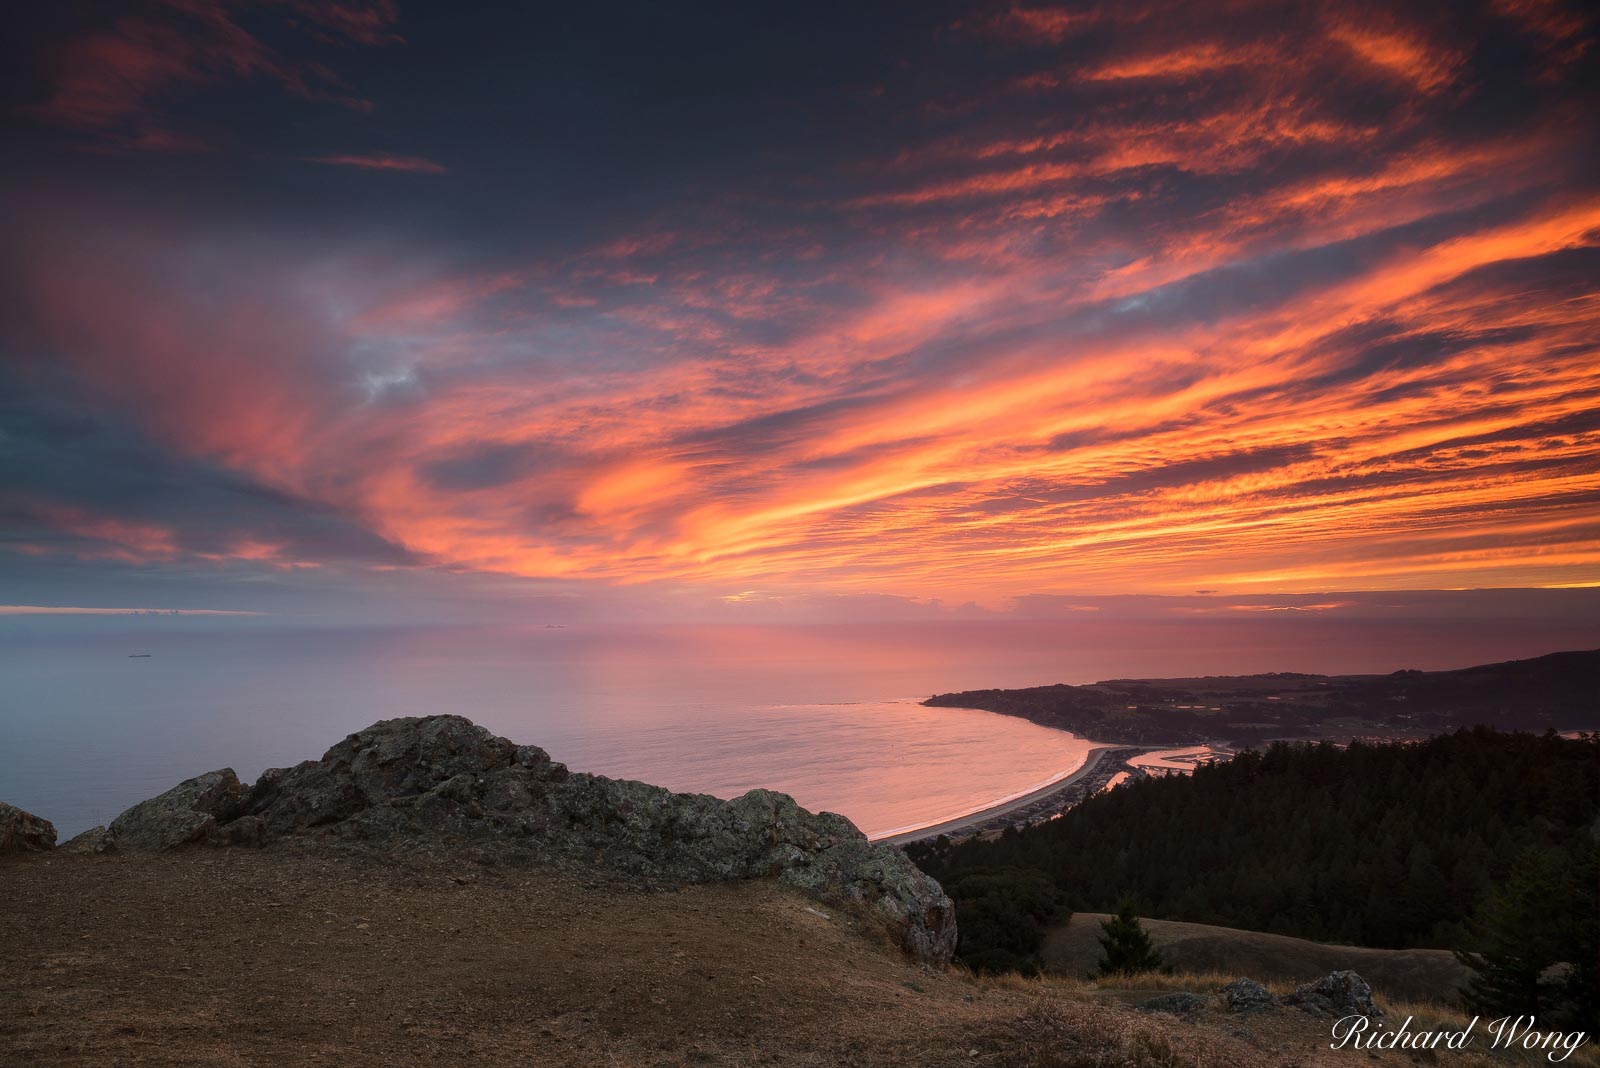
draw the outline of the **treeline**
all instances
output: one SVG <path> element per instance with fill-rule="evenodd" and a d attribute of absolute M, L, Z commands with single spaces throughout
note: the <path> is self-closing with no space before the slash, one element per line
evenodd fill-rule
<path fill-rule="evenodd" d="M 932 876 L 958 889 L 983 872 L 1040 873 L 1060 888 L 1069 907 L 1079 911 L 1110 911 L 1131 894 L 1145 916 L 1197 922 L 1373 947 L 1473 948 L 1473 917 L 1529 850 L 1573 871 L 1589 860 L 1600 811 L 1600 735 L 1571 739 L 1474 728 L 1420 742 L 1367 745 L 1278 744 L 1197 769 L 1193 775 L 1137 780 L 1088 800 L 1056 820 L 990 841 L 917 845 L 907 851 Z M 1596 908 L 1587 898 L 1551 908 Z M 1006 952 L 1025 957 L 1027 948 L 1013 939 Z"/>
<path fill-rule="evenodd" d="M 1103 742 L 1141 745 L 1186 744 L 1224 735 L 1231 739 L 1244 733 L 1232 723 L 1204 717 L 1189 708 L 1176 708 L 1169 702 L 1181 698 L 1195 700 L 1185 692 L 1161 693 L 1153 700 L 1144 699 L 1147 695 L 1131 695 L 1110 682 L 1078 687 L 1062 684 L 1005 690 L 993 689 L 934 695 L 922 703 L 935 707 L 975 708 L 1013 716 Z M 1299 734 L 1312 719 L 1298 709 L 1271 708 L 1271 727 L 1281 734 Z M 1243 714 L 1266 720 L 1267 713 L 1252 710 Z M 1283 722 L 1285 715 L 1294 715 L 1294 723 Z"/>

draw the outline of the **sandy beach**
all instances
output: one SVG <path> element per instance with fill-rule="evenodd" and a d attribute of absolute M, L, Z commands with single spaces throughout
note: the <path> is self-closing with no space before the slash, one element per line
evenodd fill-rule
<path fill-rule="evenodd" d="M 1107 750 L 1119 747 L 1111 745 L 1102 745 L 1091 750 L 1080 767 L 1034 790 L 986 808 L 950 820 L 873 839 L 884 844 L 899 845 L 944 834 L 959 833 L 1017 809 L 1023 808 L 1071 786 L 1094 771 Z"/>

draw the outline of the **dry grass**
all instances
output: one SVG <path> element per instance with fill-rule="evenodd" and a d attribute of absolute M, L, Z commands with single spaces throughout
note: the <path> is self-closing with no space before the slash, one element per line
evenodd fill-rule
<path fill-rule="evenodd" d="M 1231 974 L 1151 975 L 1113 985 L 1068 978 L 978 977 L 959 969 L 927 970 L 881 947 L 877 932 L 769 883 L 728 884 L 653 895 L 622 893 L 551 874 L 445 865 L 394 870 L 264 852 L 229 850 L 151 857 L 0 860 L 0 1066 L 40 1068 L 106 1064 L 253 1066 L 337 1064 L 344 1068 L 426 1066 L 770 1066 L 780 1068 L 1285 1068 L 1289 1065 L 1409 1068 L 1415 1061 L 1399 1052 L 1328 1051 L 1328 1023 L 1288 1009 L 1239 1018 L 1214 1007 L 1185 1020 L 1138 1011 L 1135 1004 L 1166 989 L 1214 990 L 1237 977 Z M 1445 1063 L 1504 1065 L 1512 1061 L 1470 1056 Z"/>
<path fill-rule="evenodd" d="M 1148 972 L 1131 975 L 1078 981 L 1093 988 L 1154 992 L 1191 991 L 1199 993 L 1214 993 L 1224 986 L 1242 977 L 1240 973 L 1216 971 L 1190 972 L 1174 972 L 1170 973 Z M 1274 995 L 1283 996 L 1293 992 L 1297 984 L 1281 980 L 1258 980 Z"/>
<path fill-rule="evenodd" d="M 1262 981 L 1305 982 L 1345 968 L 1358 972 L 1378 992 L 1405 1000 L 1451 999 L 1467 978 L 1467 970 L 1447 951 L 1422 949 L 1390 950 L 1325 944 L 1287 936 L 1175 921 L 1147 919 L 1142 922 L 1156 946 L 1177 970 L 1196 973 L 1229 972 Z M 1099 942 L 1101 914 L 1080 913 L 1050 931 L 1041 950 L 1047 969 L 1064 974 L 1092 975 L 1104 953 Z"/>
<path fill-rule="evenodd" d="M 1190 1068 L 1203 1062 L 1178 1055 L 1167 1032 L 1125 1017 L 1083 1012 L 1076 1006 L 1040 1001 L 1013 1018 L 992 1023 L 973 1034 L 974 1061 L 1014 1068 Z"/>
<path fill-rule="evenodd" d="M 1211 995 L 1240 977 L 1232 973 L 1210 971 L 1202 972 L 1154 972 L 1100 979 L 1082 979 L 1068 976 L 972 975 L 970 980 L 979 987 L 1036 997 L 1042 1002 L 1087 1005 L 1097 1003 L 1134 1004 L 1161 993 L 1184 991 Z M 1490 1036 L 1479 1021 L 1469 1053 L 1446 1050 L 1400 1050 L 1389 1054 L 1419 1064 L 1550 1065 L 1545 1049 L 1490 1049 Z M 1451 1004 L 1394 999 L 1378 994 L 1374 1000 L 1384 1012 L 1386 1028 L 1393 1029 L 1410 1017 L 1410 1032 L 1457 1032 L 1467 1028 L 1473 1017 Z M 1063 1066 L 1068 1068 L 1109 1063 L 1185 1065 L 1201 1061 L 1148 1059 L 1167 1055 L 1159 1051 L 1170 1048 L 1170 1042 L 1164 1047 L 1158 1044 L 1139 1047 L 1145 1060 L 1108 1061 L 1019 1061 L 1018 1065 Z M 1317 1048 L 1327 1041 L 1328 1022 L 1285 1010 L 1275 1024 L 1289 1023 L 1292 1030 L 1316 1031 L 1320 1038 L 1306 1045 Z M 1559 1063 L 1580 1068 L 1600 1068 L 1600 1048 L 1588 1042 Z M 1136 1029 L 1111 1043 L 1121 1056 L 1133 1057 L 1130 1043 L 1144 1041 L 1131 1036 L 1142 1033 Z M 1296 984 L 1284 981 L 1269 981 L 1262 984 L 1277 997 L 1293 993 Z M 1263 1030 L 1264 1016 L 1238 1018 L 1229 1016 L 1218 1007 L 1216 1014 L 1223 1020 L 1245 1020 L 1253 1030 Z M 1039 1010 L 1033 1017 L 1047 1034 L 1050 1010 Z M 1351 1057 L 1366 1056 L 1366 1051 L 1344 1051 Z"/>
<path fill-rule="evenodd" d="M 1460 1031 L 1471 1023 L 1473 1016 L 1453 1006 L 1430 1002 L 1415 1002 L 1392 1000 L 1380 997 L 1376 1001 L 1387 1014 L 1387 1022 L 1393 1027 L 1409 1017 L 1412 1021 L 1410 1031 Z M 1496 1051 L 1496 1056 L 1508 1064 L 1551 1064 L 1542 1050 L 1519 1049 Z M 1578 1068 L 1600 1068 L 1600 1050 L 1590 1041 L 1560 1063 Z M 1475 1033 L 1478 1037 L 1474 1048 L 1486 1048 L 1490 1037 L 1484 1030 L 1484 1020 L 1480 1022 Z"/>

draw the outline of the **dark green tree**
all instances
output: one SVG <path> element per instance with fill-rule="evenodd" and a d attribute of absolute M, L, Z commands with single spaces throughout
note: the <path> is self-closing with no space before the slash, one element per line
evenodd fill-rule
<path fill-rule="evenodd" d="M 1562 937 L 1566 917 L 1555 914 L 1569 897 L 1556 856 L 1548 850 L 1530 848 L 1523 850 L 1505 880 L 1489 894 L 1475 916 L 1473 926 L 1476 952 L 1456 951 L 1457 958 L 1474 972 L 1461 996 L 1465 1009 L 1480 1015 L 1526 1014 L 1541 1018 L 1557 995 L 1545 977 L 1546 970 L 1564 961 L 1567 949 Z"/>
<path fill-rule="evenodd" d="M 1070 918 L 1058 887 L 1048 875 L 1035 869 L 1006 869 L 969 872 L 946 888 L 956 902 L 959 939 L 956 956 L 974 970 L 986 972 L 1018 971 L 1029 974 L 1039 971 L 1037 952 L 1048 926 Z"/>
<path fill-rule="evenodd" d="M 1592 1035 L 1600 1030 L 1600 846 L 1588 843 L 1579 850 L 1568 884 L 1571 894 L 1570 906 L 1566 909 L 1561 938 L 1567 947 L 1565 973 L 1557 981 L 1558 1010 L 1548 1021 L 1554 1025 L 1583 1030 Z"/>
<path fill-rule="evenodd" d="M 1505 883 L 1521 849 L 1530 845 L 1570 858 L 1600 817 L 1600 740 L 1469 729 L 1411 744 L 1275 745 L 1178 777 L 1140 779 L 1087 799 L 1058 818 L 998 840 L 975 839 L 907 852 L 948 890 L 970 872 L 1016 867 L 1046 872 L 1081 911 L 1113 912 L 1123 894 L 1137 898 L 1145 917 L 1205 923 L 1383 948 L 1424 947 L 1481 950 L 1466 937 L 1469 925 L 1493 889 Z M 1575 918 L 1596 914 L 1592 908 L 1568 910 Z M 1596 959 L 1569 952 L 1568 963 Z"/>
<path fill-rule="evenodd" d="M 1105 933 L 1099 940 L 1106 953 L 1099 965 L 1101 975 L 1130 975 L 1141 972 L 1166 969 L 1166 964 L 1143 928 L 1132 900 L 1124 897 L 1116 914 L 1101 925 Z"/>

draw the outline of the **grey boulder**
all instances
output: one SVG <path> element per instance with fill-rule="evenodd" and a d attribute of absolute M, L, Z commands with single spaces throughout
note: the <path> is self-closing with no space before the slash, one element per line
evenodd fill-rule
<path fill-rule="evenodd" d="M 133 851 L 162 851 L 189 844 L 216 840 L 221 826 L 239 815 L 246 791 L 232 769 L 221 769 L 188 779 L 164 793 L 135 805 L 118 816 L 110 825 L 109 834 L 118 849 Z"/>
<path fill-rule="evenodd" d="M 1267 1010 L 1278 1004 L 1272 994 L 1260 983 L 1248 978 L 1241 978 L 1222 987 L 1219 993 L 1230 1011 L 1237 1013 L 1246 1013 Z"/>
<path fill-rule="evenodd" d="M 48 851 L 54 848 L 57 836 L 53 823 L 7 803 L 0 802 L 0 853 L 39 852 Z"/>
<path fill-rule="evenodd" d="M 1299 986 L 1294 993 L 1285 999 L 1285 1003 L 1297 1006 L 1311 1015 L 1331 1019 L 1338 1019 L 1354 1015 L 1359 1015 L 1381 1020 L 1383 1013 L 1375 1004 L 1370 986 L 1358 973 L 1350 970 L 1334 971 L 1320 980 Z"/>
<path fill-rule="evenodd" d="M 1156 1013 L 1165 1013 L 1176 1016 L 1185 1017 L 1205 1009 L 1213 1003 L 1213 998 L 1190 992 L 1173 992 L 1151 998 L 1141 1003 L 1138 1007 L 1142 1011 Z"/>
<path fill-rule="evenodd" d="M 105 826 L 97 826 L 81 833 L 60 846 L 61 851 L 86 854 L 102 854 L 113 851 L 115 847 L 115 840 Z"/>

